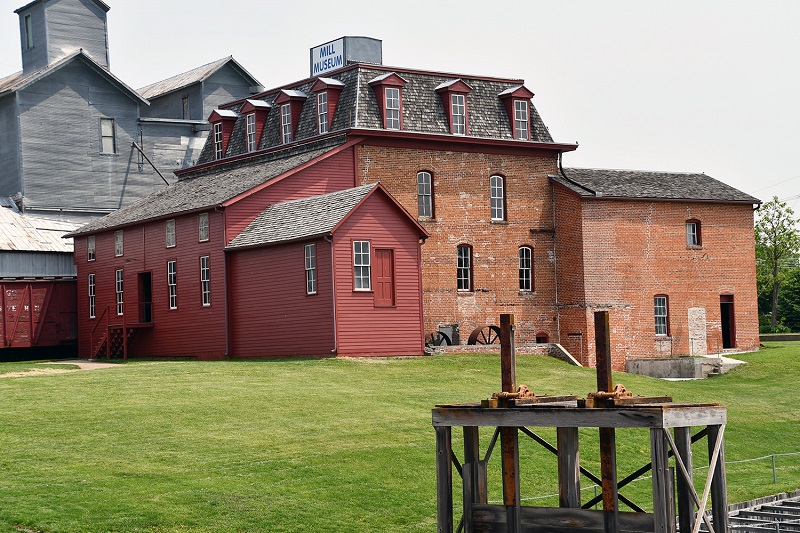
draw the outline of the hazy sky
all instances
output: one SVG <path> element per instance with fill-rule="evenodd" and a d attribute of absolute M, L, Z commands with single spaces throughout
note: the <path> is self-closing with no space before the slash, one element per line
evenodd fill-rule
<path fill-rule="evenodd" d="M 309 76 L 309 48 L 345 35 L 369 36 L 383 40 L 383 64 L 465 74 L 520 78 L 535 94 L 533 101 L 557 142 L 579 142 L 578 150 L 565 156 L 565 164 L 573 166 L 703 172 L 766 201 L 776 194 L 800 212 L 800 0 L 660 0 L 528 0 L 521 2 L 406 0 L 394 4 L 372 0 L 308 1 L 232 0 L 104 0 L 112 9 L 108 12 L 111 71 L 134 89 L 231 54 L 268 89 Z M 0 77 L 21 69 L 18 17 L 12 12 L 29 0 L 0 0 Z"/>

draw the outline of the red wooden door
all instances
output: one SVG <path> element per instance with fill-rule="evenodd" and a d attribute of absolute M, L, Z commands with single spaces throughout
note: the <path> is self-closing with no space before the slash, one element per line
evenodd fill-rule
<path fill-rule="evenodd" d="M 394 261 L 393 250 L 389 249 L 375 249 L 375 257 L 376 261 L 375 270 L 375 283 L 374 302 L 376 306 L 394 306 Z"/>

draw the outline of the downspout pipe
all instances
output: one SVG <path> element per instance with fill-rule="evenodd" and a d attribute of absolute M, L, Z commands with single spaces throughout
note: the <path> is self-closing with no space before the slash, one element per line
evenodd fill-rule
<path fill-rule="evenodd" d="M 337 318 L 336 296 L 335 275 L 335 262 L 334 247 L 332 239 L 332 235 L 327 235 L 322 238 L 330 244 L 331 256 L 331 278 L 332 300 L 332 316 L 333 330 L 334 346 L 331 351 L 334 355 L 338 354 L 338 341 Z"/>

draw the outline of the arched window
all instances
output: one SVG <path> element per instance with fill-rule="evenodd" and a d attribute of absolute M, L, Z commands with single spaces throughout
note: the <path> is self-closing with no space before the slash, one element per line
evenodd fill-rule
<path fill-rule="evenodd" d="M 424 171 L 417 172 L 418 217 L 424 217 L 433 218 L 434 213 L 432 176 L 430 172 Z"/>
<path fill-rule="evenodd" d="M 519 290 L 523 292 L 529 292 L 533 291 L 534 284 L 533 281 L 533 261 L 532 248 L 528 246 L 521 246 L 518 251 L 519 265 Z"/>
<path fill-rule="evenodd" d="M 701 222 L 696 219 L 691 219 L 686 221 L 686 242 L 687 246 L 692 247 L 697 247 L 702 246 L 701 226 Z"/>
<path fill-rule="evenodd" d="M 490 179 L 491 216 L 491 220 L 496 221 L 500 221 L 505 220 L 505 198 L 504 177 L 497 175 L 493 175 Z"/>
<path fill-rule="evenodd" d="M 457 246 L 457 291 L 471 291 L 473 286 L 472 267 L 472 247 L 466 244 Z"/>

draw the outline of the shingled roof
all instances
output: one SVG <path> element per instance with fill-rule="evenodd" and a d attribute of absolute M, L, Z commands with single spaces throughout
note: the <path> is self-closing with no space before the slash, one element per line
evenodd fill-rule
<path fill-rule="evenodd" d="M 407 82 L 402 90 L 403 131 L 445 135 L 451 135 L 442 100 L 436 89 L 460 79 L 472 89 L 468 99 L 469 138 L 513 140 L 512 126 L 500 94 L 519 87 L 522 80 L 488 78 L 364 65 L 359 64 L 326 75 L 326 80 L 335 80 L 343 84 L 331 125 L 330 132 L 342 131 L 350 128 L 384 130 L 381 112 L 373 88 L 368 84 L 377 78 L 396 72 Z M 303 105 L 293 138 L 298 141 L 318 136 L 316 99 L 309 97 Z M 282 144 L 280 114 L 272 111 L 267 117 L 259 149 L 263 150 Z M 249 100 L 262 100 L 272 105 L 281 91 L 297 92 L 312 96 L 311 88 L 318 78 L 311 78 L 254 96 Z M 233 128 L 225 157 L 229 157 L 247 153 L 245 116 L 240 116 Z M 532 103 L 530 109 L 531 140 L 523 142 L 553 143 L 553 139 Z M 207 141 L 197 164 L 212 162 L 215 157 L 212 141 Z M 223 107 L 238 112 L 244 102 L 239 100 Z"/>
<path fill-rule="evenodd" d="M 550 179 L 582 197 L 600 197 L 605 198 L 707 201 L 760 204 L 760 200 L 702 173 L 687 173 L 585 168 L 564 168 L 564 175 L 551 175 Z"/>
<path fill-rule="evenodd" d="M 304 146 L 295 146 L 289 150 L 273 152 L 253 160 L 250 164 L 181 180 L 112 213 L 89 223 L 67 236 L 74 236 L 88 234 L 149 220 L 157 219 L 216 206 L 273 179 L 334 149 L 345 141 L 341 135 L 338 139 L 329 139 L 324 143 L 310 143 Z"/>
<path fill-rule="evenodd" d="M 279 203 L 268 207 L 260 214 L 228 245 L 227 249 L 233 249 L 273 244 L 329 234 L 358 204 L 378 186 L 376 183 L 312 197 Z"/>

